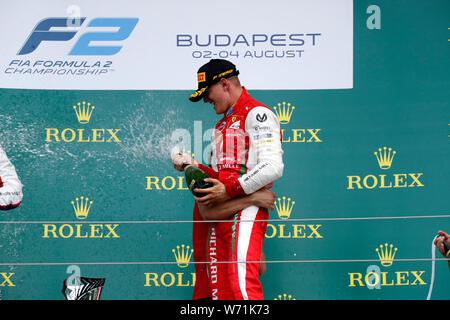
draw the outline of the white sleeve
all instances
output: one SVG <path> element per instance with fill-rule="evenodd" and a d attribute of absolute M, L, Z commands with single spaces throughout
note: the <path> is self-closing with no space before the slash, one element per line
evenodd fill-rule
<path fill-rule="evenodd" d="M 263 107 L 254 107 L 248 114 L 245 123 L 245 129 L 249 136 L 249 148 L 250 148 L 248 161 L 255 161 L 254 167 L 239 179 L 241 185 L 246 194 L 251 194 L 282 176 L 284 166 L 282 158 L 283 152 L 281 145 L 281 140 L 280 125 L 277 117 L 270 109 Z"/>
<path fill-rule="evenodd" d="M 15 168 L 9 160 L 5 152 L 0 147 L 0 177 L 3 185 L 0 189 L 0 209 L 4 210 L 13 208 L 17 206 L 21 203 L 23 197 L 22 190 L 23 185 L 20 181 L 16 172 Z"/>

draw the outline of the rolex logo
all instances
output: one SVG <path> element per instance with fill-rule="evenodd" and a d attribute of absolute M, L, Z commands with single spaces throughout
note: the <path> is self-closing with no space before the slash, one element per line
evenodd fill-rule
<path fill-rule="evenodd" d="M 74 110 L 75 110 L 78 121 L 82 124 L 86 124 L 89 123 L 92 113 L 96 106 L 92 106 L 91 103 L 83 101 L 84 102 L 80 102 L 75 106 L 73 106 Z"/>
<path fill-rule="evenodd" d="M 268 223 L 266 231 L 265 238 L 292 239 L 322 239 L 323 235 L 321 234 L 322 230 L 318 230 L 323 226 L 320 224 L 305 224 L 289 223 L 289 221 L 284 221 L 281 223 Z M 278 217 L 282 220 L 288 220 L 291 216 L 292 212 L 295 202 L 289 197 L 282 196 L 278 198 L 274 203 L 275 210 L 277 211 Z"/>
<path fill-rule="evenodd" d="M 291 107 L 291 103 L 282 102 L 273 107 L 278 118 L 281 124 L 285 124 L 289 123 L 293 112 L 295 108 L 295 106 Z"/>
<path fill-rule="evenodd" d="M 411 286 L 418 286 L 427 284 L 425 280 L 424 281 L 425 270 L 407 270 L 403 269 L 397 270 L 384 270 L 377 265 L 371 265 L 359 272 L 348 272 L 348 287 L 362 287 L 366 286 L 369 290 L 376 289 L 381 289 L 382 287 Z M 382 267 L 389 267 L 393 264 L 397 249 L 393 244 L 384 243 L 374 250 L 377 252 Z"/>
<path fill-rule="evenodd" d="M 174 286 L 179 287 L 194 287 L 196 280 L 196 272 L 185 273 L 187 272 L 180 272 L 172 273 L 167 271 L 163 273 L 151 272 L 144 272 L 145 280 L 144 287 L 170 287 Z M 176 249 L 171 249 L 174 255 L 177 263 L 177 266 L 181 268 L 186 268 L 189 264 L 193 251 L 190 247 L 183 244 L 180 246 L 176 246 Z"/>
<path fill-rule="evenodd" d="M 282 143 L 319 143 L 324 142 L 319 135 L 322 133 L 322 129 L 318 128 L 295 128 L 285 129 L 281 129 L 282 137 Z M 274 106 L 273 105 L 274 112 L 279 120 L 280 124 L 286 124 L 290 123 L 295 107 L 291 103 L 287 102 L 281 102 Z"/>
<path fill-rule="evenodd" d="M 273 300 L 296 300 L 292 295 L 284 293 L 285 294 L 280 294 Z"/>
<path fill-rule="evenodd" d="M 347 190 L 368 189 L 380 189 L 403 188 L 425 187 L 422 181 L 423 173 L 417 172 L 412 173 L 408 172 L 399 172 L 395 173 L 389 172 L 375 172 L 370 173 L 347 175 Z M 382 147 L 373 153 L 377 159 L 378 165 L 381 170 L 386 170 L 390 169 L 395 156 L 397 152 L 389 147 Z"/>
<path fill-rule="evenodd" d="M 121 139 L 119 135 L 121 129 L 103 128 L 45 128 L 45 142 L 55 142 L 78 143 L 121 143 Z M 73 106 L 78 123 L 83 124 L 91 123 L 90 122 L 93 111 L 95 108 L 90 102 L 82 101 Z"/>
<path fill-rule="evenodd" d="M 295 205 L 295 201 L 291 201 L 291 198 L 286 198 L 284 195 L 282 198 L 278 198 L 278 202 L 276 201 L 274 202 L 275 208 L 277 212 L 280 219 L 289 219 L 292 210 L 294 205 Z"/>
<path fill-rule="evenodd" d="M 383 245 L 381 245 L 375 249 L 378 254 L 380 261 L 382 266 L 387 267 L 392 266 L 397 249 L 398 248 L 394 248 L 393 244 L 388 245 L 386 242 L 383 247 Z"/>
<path fill-rule="evenodd" d="M 93 202 L 94 201 L 89 202 L 89 198 L 84 198 L 82 195 L 79 199 L 77 196 L 76 200 L 71 202 L 74 209 L 75 213 L 77 219 L 86 219 L 89 213 L 89 211 Z"/>
<path fill-rule="evenodd" d="M 177 246 L 176 249 L 172 249 L 172 251 L 175 257 L 178 266 L 182 268 L 184 268 L 188 266 L 194 249 L 190 249 L 190 247 L 183 244 L 181 246 L 181 252 L 180 250 L 180 246 Z"/>
<path fill-rule="evenodd" d="M 56 239 L 60 238 L 67 239 L 105 239 L 120 238 L 118 231 L 119 224 L 85 223 L 46 223 L 42 224 L 43 230 L 42 238 L 46 238 L 48 239 L 52 238 Z M 73 208 L 77 219 L 87 219 L 93 201 L 90 201 L 88 197 L 81 196 L 72 201 L 71 202 Z"/>
<path fill-rule="evenodd" d="M 380 168 L 384 170 L 389 169 L 391 166 L 393 160 L 396 153 L 396 151 L 392 151 L 392 148 L 383 147 L 383 149 L 379 148 L 377 152 L 373 152 L 376 157 Z"/>

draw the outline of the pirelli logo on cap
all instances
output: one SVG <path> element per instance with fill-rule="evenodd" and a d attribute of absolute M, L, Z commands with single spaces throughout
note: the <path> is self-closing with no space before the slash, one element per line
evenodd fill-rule
<path fill-rule="evenodd" d="M 213 77 L 213 80 L 215 80 L 215 79 L 223 77 L 233 72 L 233 69 L 231 69 L 229 70 L 224 72 L 217 75 Z"/>
<path fill-rule="evenodd" d="M 206 81 L 206 76 L 205 72 L 201 72 L 203 73 L 198 73 L 197 78 L 198 76 L 198 81 L 199 83 L 202 82 Z"/>

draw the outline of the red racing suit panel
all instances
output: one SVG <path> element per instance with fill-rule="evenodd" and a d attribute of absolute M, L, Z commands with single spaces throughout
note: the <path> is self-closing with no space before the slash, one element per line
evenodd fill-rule
<path fill-rule="evenodd" d="M 23 185 L 20 181 L 16 172 L 15 168 L 9 160 L 6 154 L 0 146 L 0 210 L 8 210 L 16 208 L 20 205 L 23 197 L 22 190 Z"/>
<path fill-rule="evenodd" d="M 261 284 L 259 280 L 259 270 L 264 236 L 266 232 L 267 222 L 257 220 L 267 220 L 269 215 L 268 210 L 254 206 L 250 206 L 234 215 L 232 220 L 225 222 L 216 222 L 211 225 L 209 234 L 208 249 L 209 272 L 211 292 L 213 300 L 263 300 L 263 292 Z"/>
<path fill-rule="evenodd" d="M 209 228 L 209 223 L 203 222 L 196 222 L 198 221 L 202 221 L 203 219 L 200 214 L 197 201 L 195 204 L 193 214 L 193 247 L 194 251 L 193 254 L 195 262 L 207 262 L 207 247 Z M 193 300 L 211 297 L 211 292 L 208 274 L 208 266 L 204 263 L 196 263 L 195 268 L 196 278 L 193 295 Z"/>

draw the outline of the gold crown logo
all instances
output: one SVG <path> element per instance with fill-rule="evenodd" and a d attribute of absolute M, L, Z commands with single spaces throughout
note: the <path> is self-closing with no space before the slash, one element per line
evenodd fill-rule
<path fill-rule="evenodd" d="M 84 198 L 82 195 L 79 200 L 78 196 L 75 200 L 76 201 L 71 201 L 73 207 L 75 212 L 76 218 L 81 219 L 86 219 L 89 213 L 89 211 L 93 202 L 94 201 L 89 202 L 89 198 Z"/>
<path fill-rule="evenodd" d="M 273 300 L 296 300 L 293 296 L 285 293 L 283 294 L 278 295 L 278 297 Z"/>
<path fill-rule="evenodd" d="M 180 250 L 180 246 L 176 246 L 177 250 L 173 249 L 171 250 L 174 254 L 177 264 L 179 267 L 184 268 L 188 266 L 194 249 L 190 249 L 190 247 L 183 244 L 181 246 L 181 253 Z"/>
<path fill-rule="evenodd" d="M 375 156 L 376 156 L 379 166 L 381 169 L 385 170 L 390 168 L 395 154 L 396 154 L 396 151 L 392 151 L 392 148 L 383 147 L 383 149 L 379 148 L 378 152 L 374 152 Z"/>
<path fill-rule="evenodd" d="M 393 263 L 397 248 L 394 248 L 393 244 L 388 245 L 386 242 L 383 247 L 383 245 L 381 245 L 375 249 L 378 254 L 382 266 L 388 267 L 392 265 Z"/>
<path fill-rule="evenodd" d="M 291 103 L 281 102 L 283 103 L 278 103 L 278 109 L 277 106 L 273 107 L 278 118 L 281 124 L 286 124 L 290 122 L 290 119 L 295 108 L 295 106 L 291 107 Z"/>
<path fill-rule="evenodd" d="M 287 219 L 290 217 L 292 209 L 295 204 L 295 201 L 291 201 L 291 198 L 286 198 L 284 195 L 282 198 L 278 198 L 278 204 L 276 201 L 274 202 L 276 210 L 280 219 Z"/>
<path fill-rule="evenodd" d="M 82 124 L 86 124 L 89 123 L 92 113 L 96 106 L 92 106 L 91 103 L 83 101 L 84 102 L 80 102 L 75 106 L 73 106 L 74 110 L 75 110 L 78 121 Z"/>

